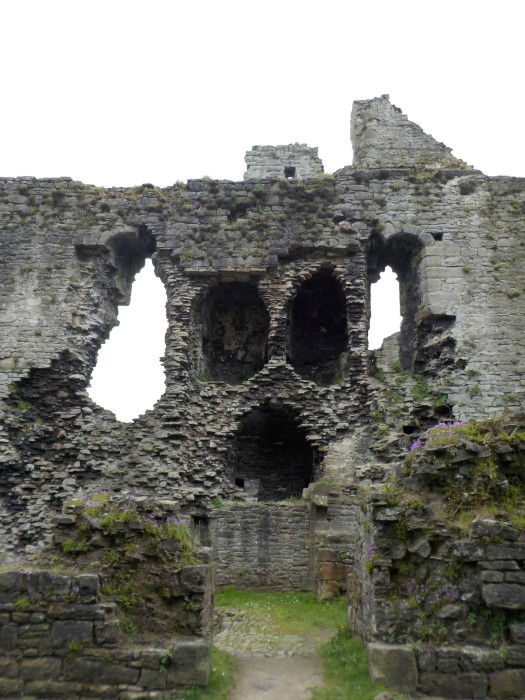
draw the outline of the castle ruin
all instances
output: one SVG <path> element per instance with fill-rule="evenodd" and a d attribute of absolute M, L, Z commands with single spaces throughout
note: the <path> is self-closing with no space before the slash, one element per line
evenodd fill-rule
<path fill-rule="evenodd" d="M 312 590 L 320 597 L 348 594 L 350 626 L 368 643 L 372 676 L 403 692 L 462 698 L 521 698 L 525 682 L 525 524 L 523 514 L 525 471 L 525 358 L 522 340 L 525 322 L 525 179 L 487 176 L 457 158 L 383 97 L 354 103 L 351 122 L 354 163 L 328 176 L 316 151 L 304 145 L 257 146 L 247 153 L 244 182 L 201 179 L 170 187 L 98 188 L 68 179 L 0 178 L 0 303 L 3 334 L 0 341 L 0 546 L 7 564 L 48 545 L 56 529 L 72 527 L 77 516 L 63 513 L 64 504 L 106 493 L 173 503 L 188 518 L 214 562 L 216 584 L 266 590 Z M 166 390 L 153 409 L 128 425 L 91 401 L 86 391 L 99 348 L 117 322 L 118 306 L 129 302 L 133 278 L 150 257 L 167 293 Z M 379 350 L 369 352 L 370 287 L 388 265 L 399 277 L 402 326 Z M 0 697 L 12 697 L 45 680 L 23 670 L 24 647 L 10 598 L 1 610 Z M 211 579 L 201 569 L 179 585 L 209 612 Z M 122 657 L 122 679 L 163 695 L 158 675 L 143 665 L 139 675 L 123 673 L 130 661 Z M 82 697 L 82 680 L 66 674 L 66 662 L 57 655 L 56 676 L 72 697 Z M 0 588 L 15 596 L 29 583 L 9 570 Z M 110 622 L 99 635 L 101 645 L 116 643 L 113 611 L 104 608 Z M 182 677 L 182 684 L 205 681 L 205 642 L 199 648 L 199 678 Z M 200 640 L 208 639 L 209 618 L 194 625 Z M 92 579 L 85 594 L 86 606 L 97 599 L 97 585 Z M 465 511 L 475 514 L 467 532 L 457 524 Z M 128 697 L 113 685 L 104 697 Z M 440 600 L 430 604 L 423 587 Z"/>

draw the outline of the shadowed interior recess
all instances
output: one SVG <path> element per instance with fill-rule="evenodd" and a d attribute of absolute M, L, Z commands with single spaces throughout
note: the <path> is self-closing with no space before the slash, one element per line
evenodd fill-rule
<path fill-rule="evenodd" d="M 293 303 L 291 317 L 291 363 L 297 373 L 321 384 L 328 384 L 341 375 L 348 343 L 346 304 L 344 293 L 331 268 L 323 268 L 302 284 Z"/>
<path fill-rule="evenodd" d="M 267 343 L 269 323 L 268 314 L 254 284 L 239 282 L 221 283 L 211 289 L 206 300 L 203 318 L 203 353 L 208 371 L 214 379 L 232 384 L 240 384 L 260 370 L 267 359 Z"/>
<path fill-rule="evenodd" d="M 297 421 L 291 412 L 285 408 L 266 405 L 253 410 L 242 419 L 235 443 L 234 479 L 237 487 L 243 489 L 247 495 L 256 497 L 260 500 L 280 500 L 293 496 L 301 496 L 304 488 L 308 486 L 312 479 L 314 455 L 304 433 L 298 426 Z"/>

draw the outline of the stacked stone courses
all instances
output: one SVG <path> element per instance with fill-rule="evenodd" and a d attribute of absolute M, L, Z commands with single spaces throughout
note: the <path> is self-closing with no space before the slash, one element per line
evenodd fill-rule
<path fill-rule="evenodd" d="M 375 523 L 374 499 L 394 475 L 403 480 L 404 458 L 411 445 L 434 424 L 484 420 L 523 412 L 525 389 L 524 323 L 525 315 L 525 178 L 489 177 L 457 158 L 383 97 L 354 103 L 351 128 L 355 163 L 327 176 L 315 150 L 304 145 L 254 147 L 246 156 L 247 171 L 243 182 L 197 179 L 167 187 L 98 188 L 65 178 L 0 178 L 0 550 L 9 565 L 49 544 L 64 504 L 79 496 L 109 492 L 161 497 L 177 503 L 215 554 L 218 584 L 277 590 L 315 590 L 320 596 L 344 593 L 363 597 L 363 607 L 353 612 L 355 630 L 371 644 L 404 645 L 383 620 L 386 590 L 371 582 L 362 545 L 382 547 L 388 540 L 378 524 L 365 537 L 364 522 Z M 129 303 L 133 279 L 149 257 L 167 292 L 168 327 L 163 362 L 167 387 L 153 408 L 131 423 L 123 423 L 88 398 L 87 389 L 99 349 L 117 322 L 118 306 Z M 525 666 L 518 652 L 498 667 L 481 666 L 475 687 L 432 676 L 444 662 L 413 654 L 415 691 L 447 697 L 519 697 L 502 690 Z M 369 351 L 370 287 L 388 265 L 399 277 L 402 327 L 380 350 Z M 480 592 L 501 582 L 523 587 L 523 581 L 482 581 L 482 561 L 502 561 L 489 549 L 485 559 L 469 560 L 478 572 L 469 592 L 490 609 L 509 609 Z M 520 647 L 525 604 L 519 604 L 505 631 L 514 648 Z M 424 578 L 438 571 L 419 550 L 408 563 Z M 511 483 L 522 480 L 523 450 L 513 444 Z M 290 433 L 271 441 L 272 428 L 282 418 Z M 463 534 L 448 528 L 445 540 L 462 546 Z M 507 546 L 521 552 L 522 536 L 517 529 Z M 424 495 L 435 486 L 422 480 L 416 485 Z M 453 664 L 470 673 L 460 652 Z M 19 681 L 19 668 L 0 676 Z M 445 645 L 457 647 L 461 638 L 450 638 Z M 523 557 L 512 558 L 522 574 Z M 493 566 L 496 577 L 510 570 Z M 520 627 L 510 640 L 510 623 Z"/>

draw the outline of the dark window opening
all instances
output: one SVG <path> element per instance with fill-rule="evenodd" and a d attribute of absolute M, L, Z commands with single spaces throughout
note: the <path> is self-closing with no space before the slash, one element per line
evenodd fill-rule
<path fill-rule="evenodd" d="M 235 478 L 235 485 L 239 488 L 244 489 L 244 479 L 242 478 Z"/>
<path fill-rule="evenodd" d="M 317 383 L 327 385 L 341 378 L 346 365 L 348 341 L 346 301 L 344 293 L 331 268 L 323 268 L 301 285 L 293 302 L 291 315 L 290 356 L 291 363 L 297 373 Z"/>
<path fill-rule="evenodd" d="M 269 317 L 264 304 L 259 296 L 255 284 L 240 282 L 220 283 L 210 290 L 204 304 L 202 316 L 202 348 L 203 352 L 201 372 L 210 374 L 213 379 L 231 384 L 240 384 L 262 369 L 267 359 L 267 343 L 269 327 Z"/>
<path fill-rule="evenodd" d="M 267 404 L 253 410 L 242 419 L 235 441 L 233 472 L 234 484 L 242 482 L 246 494 L 260 500 L 281 500 L 294 496 L 301 497 L 304 488 L 313 480 L 314 451 L 307 441 L 305 435 L 292 411 L 281 407 L 275 408 Z"/>
<path fill-rule="evenodd" d="M 413 371 L 416 351 L 416 316 L 421 304 L 419 289 L 419 266 L 422 245 L 416 236 L 408 234 L 398 234 L 385 241 L 378 233 L 371 236 L 368 258 L 369 279 L 371 283 L 378 282 L 381 273 L 388 265 L 396 275 L 399 283 L 399 310 L 402 318 L 399 335 L 399 362 L 404 370 Z"/>
<path fill-rule="evenodd" d="M 294 179 L 296 176 L 296 168 L 292 166 L 285 166 L 284 169 L 284 174 L 286 178 L 289 178 Z"/>

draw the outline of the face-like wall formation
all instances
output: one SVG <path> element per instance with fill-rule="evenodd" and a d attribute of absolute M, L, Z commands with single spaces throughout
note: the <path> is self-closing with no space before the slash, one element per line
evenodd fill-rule
<path fill-rule="evenodd" d="M 201 517 L 214 500 L 274 500 L 300 495 L 308 483 L 328 480 L 351 490 L 359 480 L 380 479 L 393 468 L 416 433 L 441 417 L 467 419 L 491 415 L 520 405 L 524 395 L 524 360 L 521 348 L 525 294 L 515 272 L 524 266 L 525 182 L 515 178 L 489 178 L 467 167 L 383 98 L 357 103 L 353 128 L 355 164 L 327 177 L 317 165 L 303 180 L 295 148 L 286 151 L 286 168 L 296 168 L 295 176 L 282 173 L 238 183 L 202 179 L 162 189 L 148 185 L 104 190 L 68 180 L 5 179 L 0 180 L 0 303 L 3 333 L 0 345 L 0 512 L 5 527 L 0 537 L 4 551 L 46 540 L 50 530 L 49 518 L 79 489 L 141 492 L 174 498 Z M 118 305 L 128 302 L 133 276 L 149 256 L 167 290 L 166 391 L 153 410 L 131 424 L 122 424 L 87 398 L 86 389 L 98 349 L 116 322 Z M 368 353 L 367 334 L 370 316 L 370 286 L 388 264 L 399 275 L 402 319 L 396 363 L 390 350 Z M 259 165 L 276 161 L 274 150 L 258 150 Z"/>

